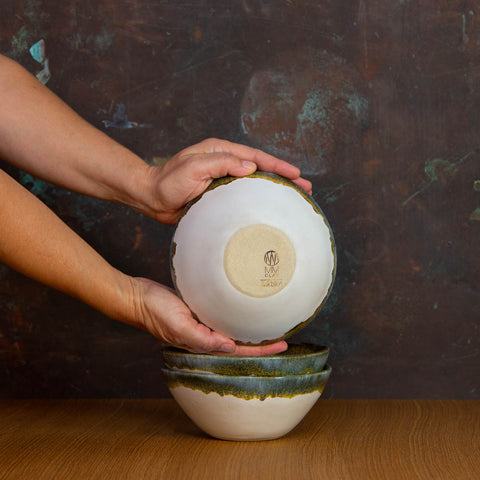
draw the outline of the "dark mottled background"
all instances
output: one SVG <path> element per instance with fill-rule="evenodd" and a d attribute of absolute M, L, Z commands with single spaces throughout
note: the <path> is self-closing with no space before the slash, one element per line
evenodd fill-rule
<path fill-rule="evenodd" d="M 480 1 L 397 0 L 321 1 L 304 0 L 180 1 L 106 0 L 93 2 L 41 0 L 2 0 L 0 11 L 0 50 L 36 74 L 44 68 L 28 53 L 31 46 L 44 38 L 51 77 L 46 85 L 94 125 L 150 162 L 160 164 L 183 147 L 213 135 L 261 147 L 300 166 L 314 185 L 315 197 L 326 213 L 336 234 L 339 266 L 335 289 L 321 313 L 295 338 L 330 345 L 334 371 L 325 394 L 329 397 L 383 397 L 480 398 L 480 150 Z M 79 302 L 30 280 L 0 264 L 0 397 L 155 397 L 168 395 L 160 373 L 160 346 L 152 336 L 106 318 Z M 2 164 L 4 168 L 39 197 L 115 266 L 130 274 L 146 276 L 169 285 L 168 254 L 172 230 L 127 209 L 64 191 Z"/>

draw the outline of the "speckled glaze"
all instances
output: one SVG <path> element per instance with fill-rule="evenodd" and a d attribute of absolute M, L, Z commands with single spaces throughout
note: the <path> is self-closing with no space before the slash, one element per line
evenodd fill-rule
<path fill-rule="evenodd" d="M 234 357 L 206 354 L 195 354 L 171 347 L 163 349 L 163 361 L 168 368 L 215 373 L 225 375 L 247 376 L 251 375 L 262 376 L 272 376 L 299 375 L 321 371 L 324 367 L 330 350 L 326 347 L 309 344 L 291 344 L 286 352 L 274 355 L 257 357 L 253 356 Z"/>
<path fill-rule="evenodd" d="M 246 177 L 227 177 L 214 181 L 206 191 L 187 205 L 177 225 L 171 247 L 171 273 L 176 290 L 198 320 L 213 329 L 233 339 L 239 344 L 256 345 L 271 343 L 288 337 L 307 325 L 317 314 L 330 294 L 336 273 L 336 250 L 332 231 L 325 216 L 315 200 L 291 181 L 274 174 L 259 172 Z M 235 288 L 226 277 L 222 259 L 229 240 L 241 230 L 256 225 L 265 225 L 284 233 L 291 243 L 296 256 L 296 264 L 293 276 L 279 292 L 264 298 L 254 298 Z M 222 188 L 229 188 L 231 193 L 224 193 Z M 248 183 L 251 179 L 265 181 Z"/>
<path fill-rule="evenodd" d="M 304 417 L 320 397 L 331 372 L 331 368 L 327 365 L 321 372 L 310 374 L 273 377 L 219 375 L 210 373 L 165 369 L 163 371 L 168 386 L 174 398 L 190 419 L 201 429 L 208 434 L 219 439 L 239 441 L 255 441 L 276 439 L 290 432 Z"/>
<path fill-rule="evenodd" d="M 310 393 L 314 391 L 322 392 L 331 372 L 331 367 L 327 364 L 323 370 L 311 374 L 276 376 L 243 376 L 223 375 L 206 372 L 196 372 L 166 368 L 162 370 L 169 388 L 180 386 L 209 393 L 214 392 L 220 395 L 231 395 L 247 399 L 256 398 L 262 400 L 268 397 L 293 397 L 300 394 Z"/>

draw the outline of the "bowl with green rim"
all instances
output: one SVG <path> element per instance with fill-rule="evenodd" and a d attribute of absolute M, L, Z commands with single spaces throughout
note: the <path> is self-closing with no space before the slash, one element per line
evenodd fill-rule
<path fill-rule="evenodd" d="M 251 345 L 268 344 L 290 336 L 305 326 L 316 316 L 331 292 L 336 272 L 336 249 L 332 230 L 323 211 L 314 199 L 290 180 L 271 173 L 257 172 L 245 177 L 224 177 L 213 182 L 206 191 L 187 205 L 176 226 L 172 240 L 170 264 L 173 283 L 179 295 L 200 322 L 240 344 Z"/>
<path fill-rule="evenodd" d="M 168 387 L 173 397 L 189 418 L 203 431 L 213 437 L 224 440 L 241 441 L 255 441 L 270 440 L 282 437 L 298 425 L 320 397 L 331 373 L 331 366 L 325 365 L 324 369 L 318 372 L 300 375 L 272 376 L 242 376 L 222 375 L 205 372 L 196 372 L 167 368 L 161 369 Z"/>
<path fill-rule="evenodd" d="M 274 376 L 297 375 L 319 372 L 324 368 L 329 352 L 328 347 L 305 343 L 303 344 L 290 344 L 287 351 L 267 356 L 230 356 L 192 353 L 173 347 L 163 348 L 162 355 L 164 363 L 167 368 L 193 371 L 206 372 L 227 375 L 246 376 L 250 375 L 263 376 Z"/>

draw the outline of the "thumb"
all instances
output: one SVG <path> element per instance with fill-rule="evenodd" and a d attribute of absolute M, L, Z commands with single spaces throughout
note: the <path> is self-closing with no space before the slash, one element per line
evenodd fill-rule
<path fill-rule="evenodd" d="M 239 168 L 243 169 L 244 172 L 243 175 L 247 175 L 252 173 L 256 171 L 257 170 L 257 166 L 254 162 L 247 160 L 241 160 L 240 163 L 241 163 L 241 167 L 233 166 L 232 170 Z M 238 176 L 242 176 L 242 172 L 240 172 L 236 174 L 234 173 L 230 173 L 231 175 Z"/>
<path fill-rule="evenodd" d="M 201 161 L 195 163 L 199 177 L 213 179 L 220 178 L 228 175 L 232 176 L 241 177 L 254 173 L 257 169 L 257 164 L 251 161 L 238 158 L 238 157 L 229 153 L 221 152 L 217 153 L 202 155 Z"/>

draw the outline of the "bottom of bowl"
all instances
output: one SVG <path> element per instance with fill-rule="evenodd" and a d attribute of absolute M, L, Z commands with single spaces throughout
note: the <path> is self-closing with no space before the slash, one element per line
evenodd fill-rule
<path fill-rule="evenodd" d="M 310 410 L 322 394 L 318 391 L 302 394 L 291 397 L 270 397 L 263 400 L 253 398 L 248 400 L 230 395 L 222 396 L 214 392 L 206 393 L 180 386 L 171 390 L 172 395 L 187 415 L 199 428 L 212 437 L 223 440 L 238 441 L 261 441 L 277 439 L 285 435 L 295 428 Z"/>
<path fill-rule="evenodd" d="M 225 440 L 246 441 L 272 440 L 282 437 L 293 429 L 305 416 L 321 395 L 331 372 L 331 367 L 327 364 L 322 371 L 311 374 L 297 375 L 289 375 L 280 377 L 234 376 L 166 369 L 162 370 L 171 394 L 190 419 L 203 431 L 213 437 Z"/>

